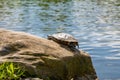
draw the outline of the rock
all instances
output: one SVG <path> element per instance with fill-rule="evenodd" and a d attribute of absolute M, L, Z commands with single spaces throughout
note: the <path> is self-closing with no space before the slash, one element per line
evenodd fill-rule
<path fill-rule="evenodd" d="M 41 78 L 45 80 L 48 80 L 48 78 L 52 80 L 91 80 L 97 80 L 97 76 L 90 57 L 86 52 L 80 50 L 80 51 L 76 49 L 77 50 L 71 51 L 67 46 L 61 45 L 51 40 L 49 40 L 35 36 L 22 32 L 17 32 L 1 29 L 0 30 L 0 61 L 3 62 L 13 62 L 20 65 L 25 67 L 25 69 L 30 75 Z"/>

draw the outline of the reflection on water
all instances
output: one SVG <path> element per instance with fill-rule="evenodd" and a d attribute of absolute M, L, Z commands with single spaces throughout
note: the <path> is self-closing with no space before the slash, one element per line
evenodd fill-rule
<path fill-rule="evenodd" d="M 119 64 L 120 56 L 120 13 L 120 1 L 118 0 L 90 0 L 45 0 L 41 1 L 35 0 L 11 0 L 0 0 L 0 28 L 4 28 L 14 30 L 20 31 L 24 31 L 38 36 L 45 37 L 46 37 L 46 35 L 58 32 L 66 32 L 71 34 L 75 36 L 79 41 L 80 48 L 88 52 L 89 52 L 92 57 L 94 66 L 100 79 L 101 80 L 119 80 L 120 78 L 120 67 L 119 69 L 120 63 Z"/>

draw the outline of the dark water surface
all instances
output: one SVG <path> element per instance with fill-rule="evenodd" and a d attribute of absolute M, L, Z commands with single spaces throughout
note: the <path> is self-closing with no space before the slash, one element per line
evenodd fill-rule
<path fill-rule="evenodd" d="M 118 0 L 61 0 L 63 2 L 60 2 L 60 0 L 33 0 L 0 0 L 0 28 L 4 28 L 17 31 L 22 31 L 26 32 L 42 37 L 46 37 L 47 34 L 50 34 L 58 32 L 66 32 L 71 34 L 76 37 L 79 41 L 80 49 L 82 49 L 88 52 L 92 57 L 93 63 L 96 70 L 98 76 L 100 80 L 120 80 L 120 1 Z"/>

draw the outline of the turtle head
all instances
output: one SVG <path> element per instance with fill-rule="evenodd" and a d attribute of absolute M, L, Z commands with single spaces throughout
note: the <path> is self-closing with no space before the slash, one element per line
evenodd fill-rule
<path fill-rule="evenodd" d="M 78 42 L 70 42 L 69 45 L 71 47 L 76 48 L 76 45 L 78 49 L 79 47 L 79 46 Z"/>

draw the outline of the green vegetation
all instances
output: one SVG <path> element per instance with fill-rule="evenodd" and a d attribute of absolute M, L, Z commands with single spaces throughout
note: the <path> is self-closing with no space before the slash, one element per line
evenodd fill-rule
<path fill-rule="evenodd" d="M 67 2 L 72 0 L 41 0 L 41 2 L 56 2 L 54 3 L 63 2 Z"/>
<path fill-rule="evenodd" d="M 0 67 L 0 80 L 4 80 L 2 79 L 7 80 L 12 80 L 10 79 L 16 80 L 20 79 L 21 76 L 24 76 L 24 72 L 26 72 L 21 68 L 23 67 L 21 67 L 17 64 L 15 64 L 11 62 L 5 62 L 1 64 Z"/>

